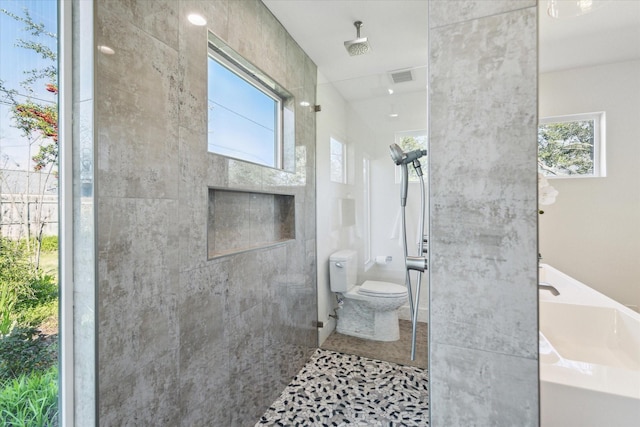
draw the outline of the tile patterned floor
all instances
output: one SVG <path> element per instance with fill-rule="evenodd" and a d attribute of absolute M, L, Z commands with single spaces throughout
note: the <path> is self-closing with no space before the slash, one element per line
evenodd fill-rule
<path fill-rule="evenodd" d="M 341 334 L 334 331 L 324 342 L 321 347 L 328 350 L 336 351 L 348 354 L 354 354 L 378 360 L 384 360 L 390 362 L 419 367 L 426 369 L 428 356 L 427 352 L 428 342 L 427 336 L 428 332 L 428 327 L 426 323 L 419 322 L 417 325 L 416 343 L 416 357 L 414 361 L 410 360 L 412 328 L 411 322 L 406 320 L 399 320 L 400 340 L 389 342 L 374 341 Z"/>
<path fill-rule="evenodd" d="M 428 380 L 427 371 L 420 368 L 371 359 L 322 349 L 318 349 L 309 361 L 266 412 L 256 426 L 368 426 L 398 427 L 403 426 L 428 426 Z"/>

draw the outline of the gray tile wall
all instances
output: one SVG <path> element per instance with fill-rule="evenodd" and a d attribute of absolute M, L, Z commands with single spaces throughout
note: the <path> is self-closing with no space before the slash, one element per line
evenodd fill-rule
<path fill-rule="evenodd" d="M 315 116 L 308 107 L 296 110 L 296 171 L 292 174 L 215 156 L 207 152 L 207 28 L 297 96 L 315 104 L 316 67 L 260 1 L 106 0 L 95 3 L 95 43 L 113 48 L 115 55 L 96 54 L 95 87 L 96 182 L 98 282 L 98 420 L 102 426 L 139 425 L 207 425 L 232 426 L 253 425 L 312 353 L 318 341 L 313 323 L 316 315 L 315 213 Z M 295 240 L 277 246 L 207 261 L 207 230 L 208 191 L 208 186 L 295 195 Z M 197 11 L 208 19 L 207 27 L 194 27 L 187 21 L 186 14 Z"/>
<path fill-rule="evenodd" d="M 451 2 L 447 0 L 430 0 L 430 25 L 430 203 L 431 239 L 430 352 L 431 418 L 433 426 L 538 426 L 537 243 L 537 142 L 537 21 L 536 0 Z"/>

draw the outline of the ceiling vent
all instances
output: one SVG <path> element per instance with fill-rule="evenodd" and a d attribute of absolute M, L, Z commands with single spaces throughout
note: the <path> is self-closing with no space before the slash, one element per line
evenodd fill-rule
<path fill-rule="evenodd" d="M 390 72 L 390 77 L 394 84 L 408 82 L 413 81 L 413 77 L 412 72 L 411 70 L 401 70 L 397 71 L 394 71 Z"/>

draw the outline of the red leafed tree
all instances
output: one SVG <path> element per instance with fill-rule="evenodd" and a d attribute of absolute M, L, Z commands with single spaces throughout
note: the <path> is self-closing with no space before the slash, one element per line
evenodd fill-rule
<path fill-rule="evenodd" d="M 18 15 L 1 8 L 0 12 L 24 24 L 23 32 L 27 37 L 16 39 L 14 45 L 29 51 L 31 56 L 35 55 L 40 58 L 37 68 L 22 71 L 25 77 L 18 87 L 9 87 L 6 81 L 0 78 L 0 102 L 11 106 L 13 126 L 21 130 L 29 151 L 29 156 L 33 163 L 33 167 L 27 167 L 26 176 L 26 189 L 21 193 L 13 192 L 4 195 L 0 202 L 12 205 L 12 212 L 17 212 L 24 235 L 21 231 L 21 238 L 26 237 L 26 243 L 30 253 L 34 254 L 33 264 L 38 267 L 44 227 L 51 219 L 50 214 L 43 211 L 44 193 L 49 187 L 56 187 L 56 184 L 51 185 L 49 179 L 57 177 L 58 150 L 57 51 L 49 46 L 51 39 L 57 39 L 57 34 L 46 31 L 45 24 L 35 22 L 30 15 L 29 11 L 25 8 L 22 15 Z M 46 101 L 33 89 L 43 88 L 55 95 L 54 101 Z M 38 181 L 37 188 L 33 188 L 30 177 L 34 171 L 40 173 L 43 179 Z M 9 188 L 2 175 L 0 169 L 0 180 L 5 188 Z M 32 241 L 35 241 L 34 251 L 31 250 Z"/>
<path fill-rule="evenodd" d="M 32 101 L 27 101 L 13 106 L 14 118 L 18 127 L 27 135 L 39 134 L 44 139 L 49 141 L 40 143 L 39 152 L 32 157 L 34 163 L 34 170 L 41 171 L 50 165 L 56 165 L 58 157 L 58 114 L 57 105 L 44 105 L 36 103 Z M 46 86 L 46 90 L 57 95 L 58 91 L 57 85 L 49 82 Z"/>
<path fill-rule="evenodd" d="M 57 52 L 46 44 L 43 39 L 56 39 L 58 35 L 46 31 L 44 24 L 34 22 L 26 8 L 22 17 L 1 8 L 1 12 L 24 24 L 24 32 L 31 36 L 26 39 L 17 39 L 15 45 L 33 52 L 43 60 L 43 65 L 39 68 L 24 71 L 25 79 L 20 83 L 21 89 L 9 88 L 5 86 L 5 82 L 0 79 L 0 97 L 3 101 L 12 105 L 13 114 L 16 127 L 23 131 L 24 136 L 31 140 L 38 139 L 39 151 L 33 157 L 35 171 L 43 171 L 48 165 L 54 170 L 57 165 L 58 155 L 58 116 L 57 99 L 55 103 L 35 102 L 30 95 L 34 93 L 33 85 L 39 86 L 44 81 L 45 89 L 57 96 L 58 92 L 57 79 Z M 26 101 L 19 101 L 20 95 L 26 95 Z"/>

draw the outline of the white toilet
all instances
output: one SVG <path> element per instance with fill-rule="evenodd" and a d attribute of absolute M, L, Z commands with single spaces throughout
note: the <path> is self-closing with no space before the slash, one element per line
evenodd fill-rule
<path fill-rule="evenodd" d="M 394 341 L 399 339 L 398 309 L 407 301 L 407 291 L 405 286 L 394 283 L 368 280 L 361 285 L 356 285 L 357 273 L 357 252 L 352 250 L 342 250 L 331 254 L 330 259 L 330 285 L 331 291 L 341 294 L 343 298 L 343 308 L 338 312 L 337 333 L 378 341 Z"/>

